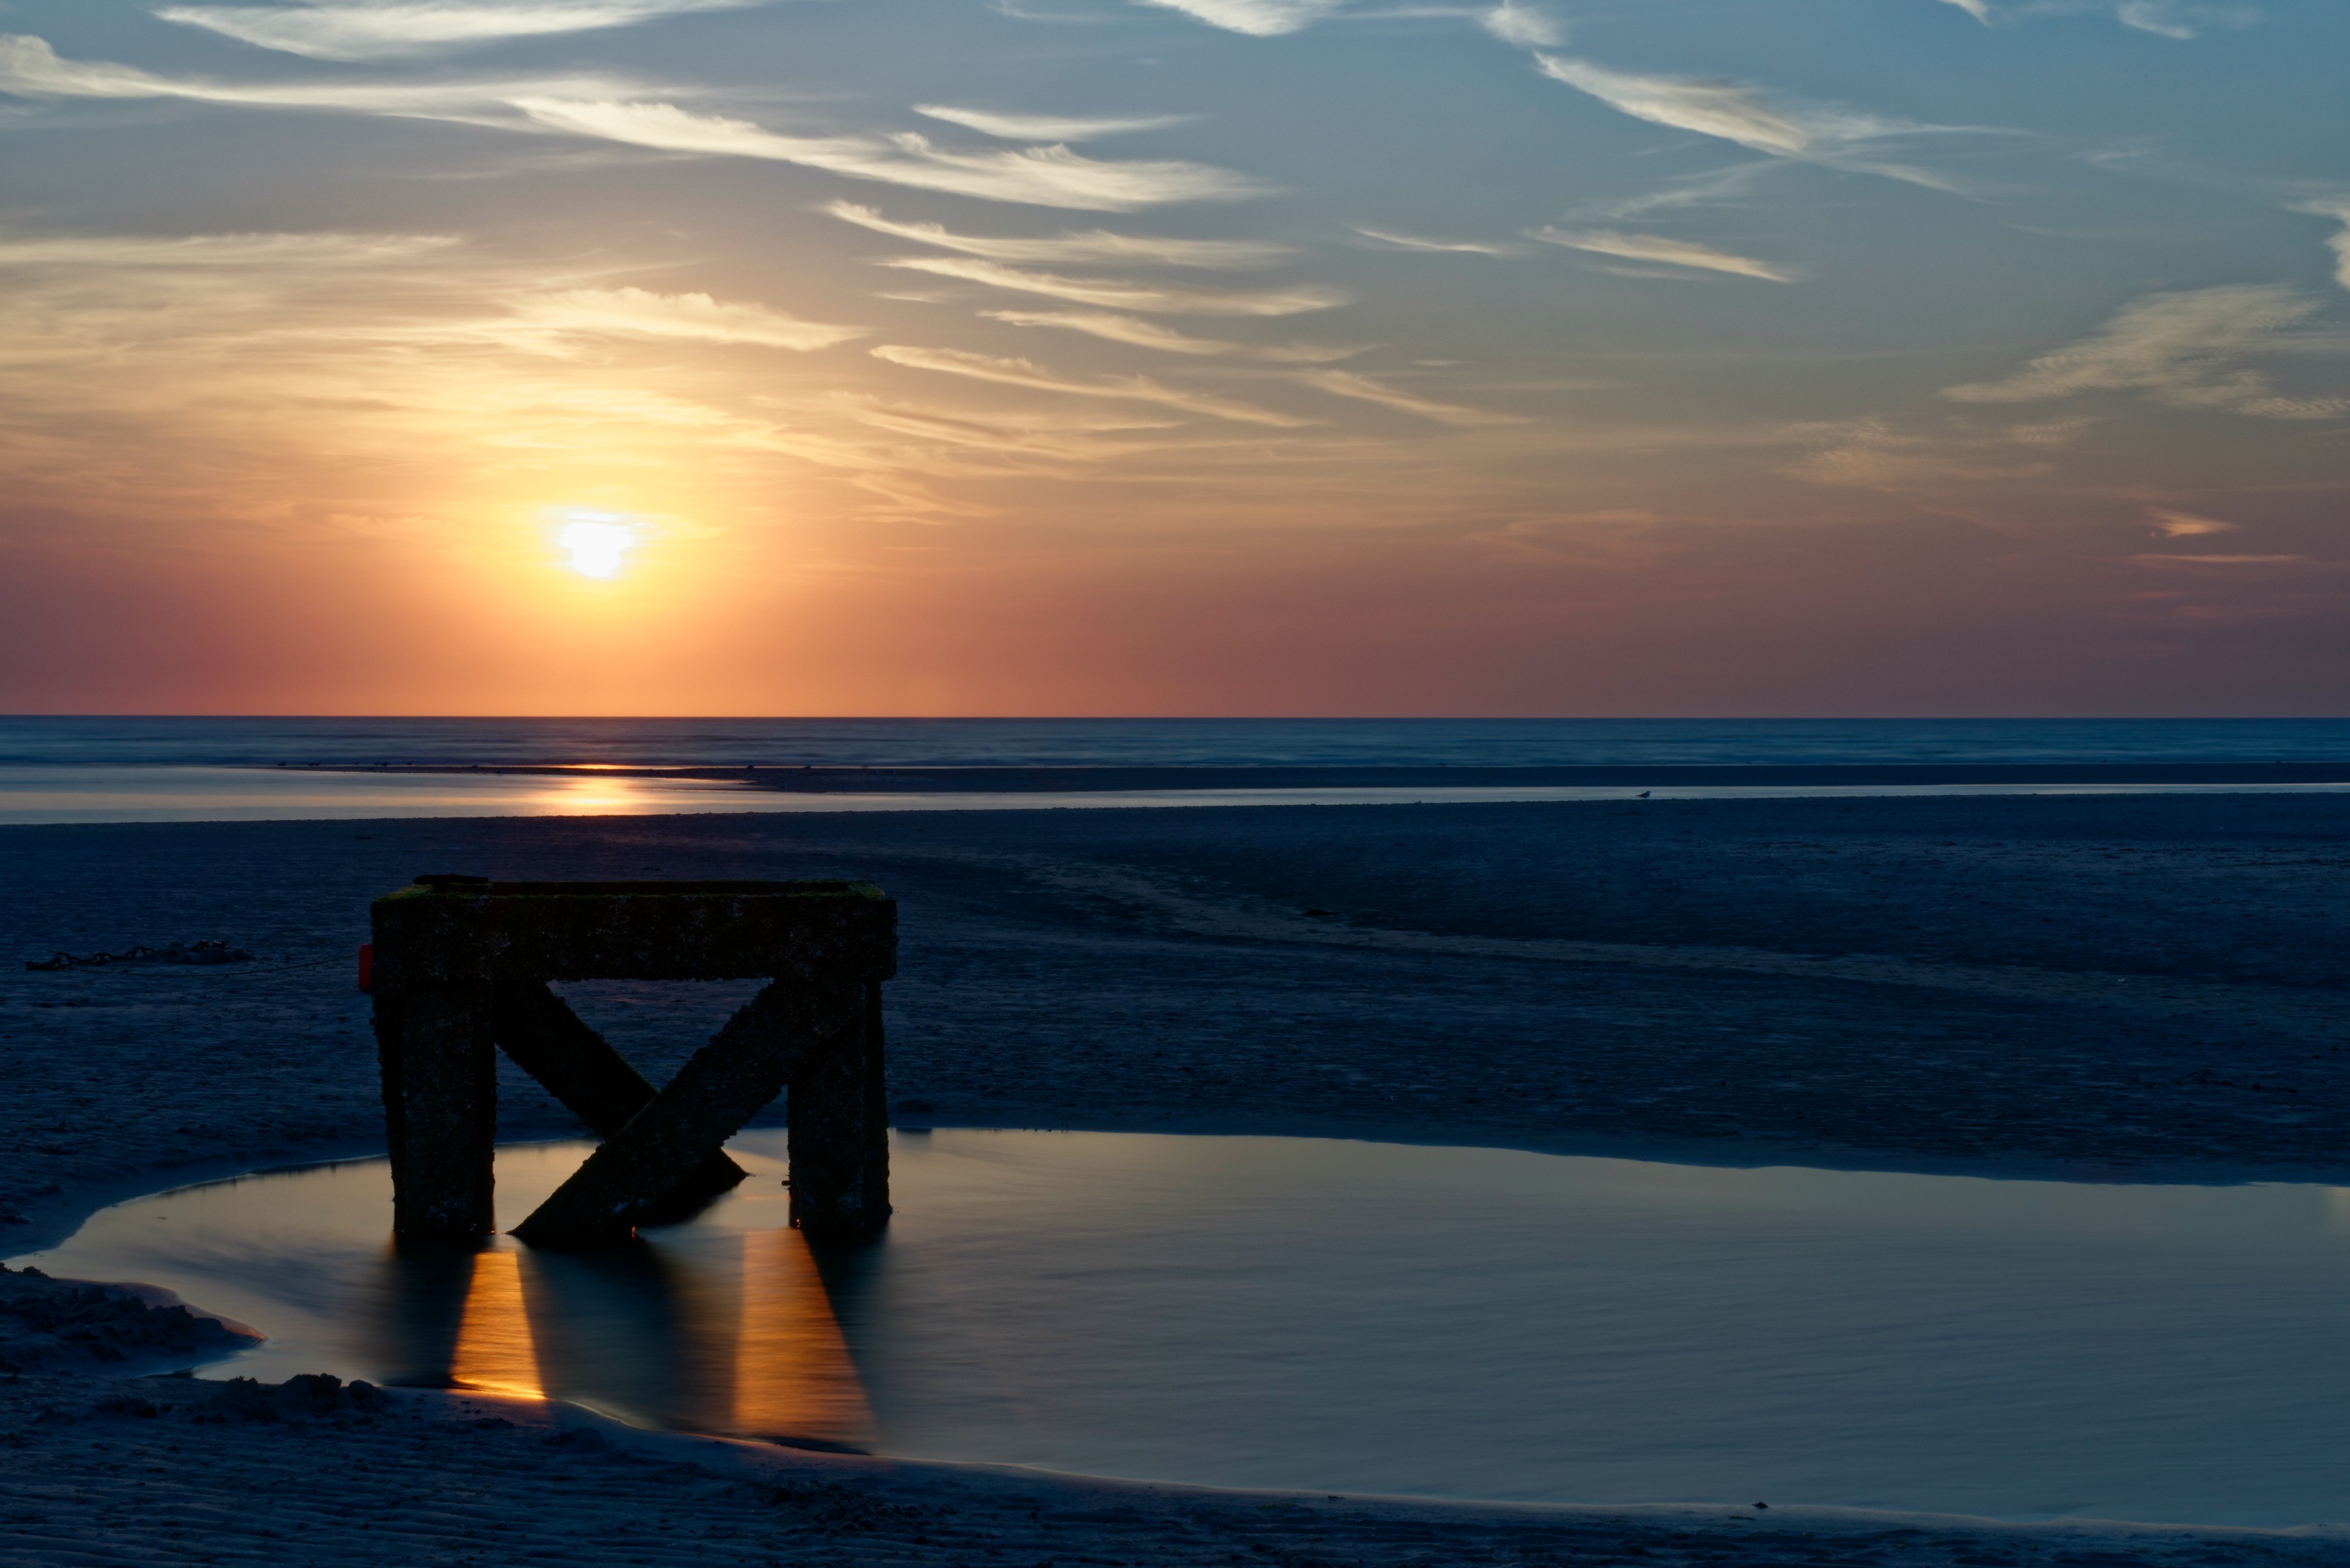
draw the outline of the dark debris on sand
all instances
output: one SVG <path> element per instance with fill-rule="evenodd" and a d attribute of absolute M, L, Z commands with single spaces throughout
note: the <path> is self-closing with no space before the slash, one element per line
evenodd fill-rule
<path fill-rule="evenodd" d="M 47 960 L 26 961 L 24 967 L 29 971 L 47 972 L 138 964 L 210 966 L 253 962 L 255 956 L 221 939 L 192 941 L 173 941 L 160 948 L 136 944 L 120 952 L 102 951 L 80 956 L 58 950 Z"/>
<path fill-rule="evenodd" d="M 183 1304 L 158 1303 L 125 1288 L 50 1279 L 34 1268 L 14 1272 L 0 1264 L 0 1374 L 77 1365 L 96 1366 L 175 1357 L 219 1357 L 258 1343 L 255 1336 L 226 1327 L 217 1319 L 195 1315 Z"/>

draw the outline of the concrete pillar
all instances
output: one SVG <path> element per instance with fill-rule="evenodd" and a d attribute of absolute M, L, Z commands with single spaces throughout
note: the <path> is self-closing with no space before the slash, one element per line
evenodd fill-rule
<path fill-rule="evenodd" d="M 793 1225 L 810 1232 L 856 1233 L 879 1230 L 890 1212 L 888 1179 L 888 1123 L 879 982 L 867 982 L 845 993 L 841 1001 L 856 1016 L 834 1049 L 812 1055 L 791 1080 L 787 1110 Z"/>
<path fill-rule="evenodd" d="M 865 1106 L 866 1161 L 864 1203 L 877 1228 L 892 1213 L 889 1186 L 889 1118 L 886 1068 L 881 983 L 878 980 L 866 984 L 866 1054 Z"/>
<path fill-rule="evenodd" d="M 404 994 L 377 994 L 376 1021 L 395 1195 L 394 1232 L 401 1241 L 464 1244 L 494 1231 L 493 1168 L 495 1119 L 495 1067 L 490 987 L 484 985 L 430 988 Z"/>

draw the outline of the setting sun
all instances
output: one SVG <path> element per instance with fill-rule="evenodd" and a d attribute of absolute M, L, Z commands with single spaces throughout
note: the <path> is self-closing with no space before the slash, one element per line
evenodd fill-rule
<path fill-rule="evenodd" d="M 601 580 L 617 576 L 625 566 L 627 553 L 639 542 L 638 531 L 627 524 L 603 517 L 583 518 L 567 524 L 556 535 L 557 544 L 567 553 L 567 566 L 581 576 Z"/>

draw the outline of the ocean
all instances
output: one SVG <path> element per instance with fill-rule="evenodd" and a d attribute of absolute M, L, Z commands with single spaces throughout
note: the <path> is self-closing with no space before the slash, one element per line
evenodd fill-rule
<path fill-rule="evenodd" d="M 1638 770 L 1659 770 L 1658 794 L 1864 793 L 2066 787 L 2178 788 L 2187 785 L 2096 776 L 2097 770 L 2173 767 L 2302 770 L 2282 784 L 2231 774 L 2228 787 L 2339 787 L 2350 765 L 2350 719 L 1720 720 L 1415 719 L 655 719 L 17 717 L 0 717 L 0 824 L 799 810 L 1368 802 L 1393 799 L 1567 799 L 1618 796 L 1642 784 Z M 629 777 L 608 768 L 875 769 L 870 784 L 813 795 L 750 789 L 739 782 Z M 1120 778 L 1078 788 L 1066 775 L 974 799 L 887 774 L 919 769 L 1128 770 Z M 1796 770 L 2001 769 L 2039 770 L 2030 781 L 1800 780 Z M 1481 776 L 1481 770 L 1614 770 L 1606 777 Z M 556 777 L 483 771 L 522 765 L 585 769 Z M 1699 780 L 1670 770 L 1761 770 Z"/>

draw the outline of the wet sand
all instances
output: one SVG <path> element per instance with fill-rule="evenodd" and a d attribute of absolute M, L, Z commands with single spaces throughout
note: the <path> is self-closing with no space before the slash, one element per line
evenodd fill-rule
<path fill-rule="evenodd" d="M 2165 1180 L 2343 1179 L 2349 1106 L 2349 803 L 2330 795 L 1722 802 L 0 828 L 12 896 L 0 913 L 1 1199 L 12 1255 L 66 1232 L 97 1202 L 188 1177 L 380 1147 L 371 1044 L 350 970 L 369 898 L 428 869 L 525 876 L 867 876 L 902 901 L 904 963 L 889 998 L 893 1088 L 900 1123 L 1309 1133 L 1700 1159 Z M 275 1428 L 88 1414 L 108 1391 L 78 1373 L 41 1372 L 0 1387 L 0 1537 L 16 1562 L 187 1560 L 200 1537 L 259 1528 L 225 1490 L 244 1476 L 278 1477 L 287 1534 L 324 1561 L 508 1561 L 545 1548 L 576 1561 L 628 1561 L 636 1545 L 580 1546 L 566 1488 L 592 1483 L 608 1507 L 733 1536 L 776 1561 L 988 1562 L 981 1530 L 1007 1561 L 1607 1561 L 1643 1549 L 1689 1561 L 2064 1562 L 2241 1561 L 2247 1542 L 2350 1562 L 2350 1540 L 2159 1532 L 2128 1540 L 1853 1521 L 1761 1514 L 1257 1507 L 1260 1500 L 1042 1481 L 621 1435 L 642 1469 L 548 1449 L 528 1424 L 473 1428 L 455 1397 L 403 1393 L 400 1415 Z M 609 982 L 569 989 L 656 1076 L 700 1043 L 728 998 Z M 844 1519 L 919 1492 L 964 1522 L 809 1531 L 756 1487 L 844 1486 Z M 17 960 L 221 938 L 262 955 L 253 965 L 24 971 Z M 342 1506 L 357 1522 L 400 1490 L 447 1493 L 422 1535 L 322 1523 Z M 503 1136 L 572 1130 L 535 1085 L 508 1075 Z M 319 1478 L 400 1456 L 348 1504 Z"/>

